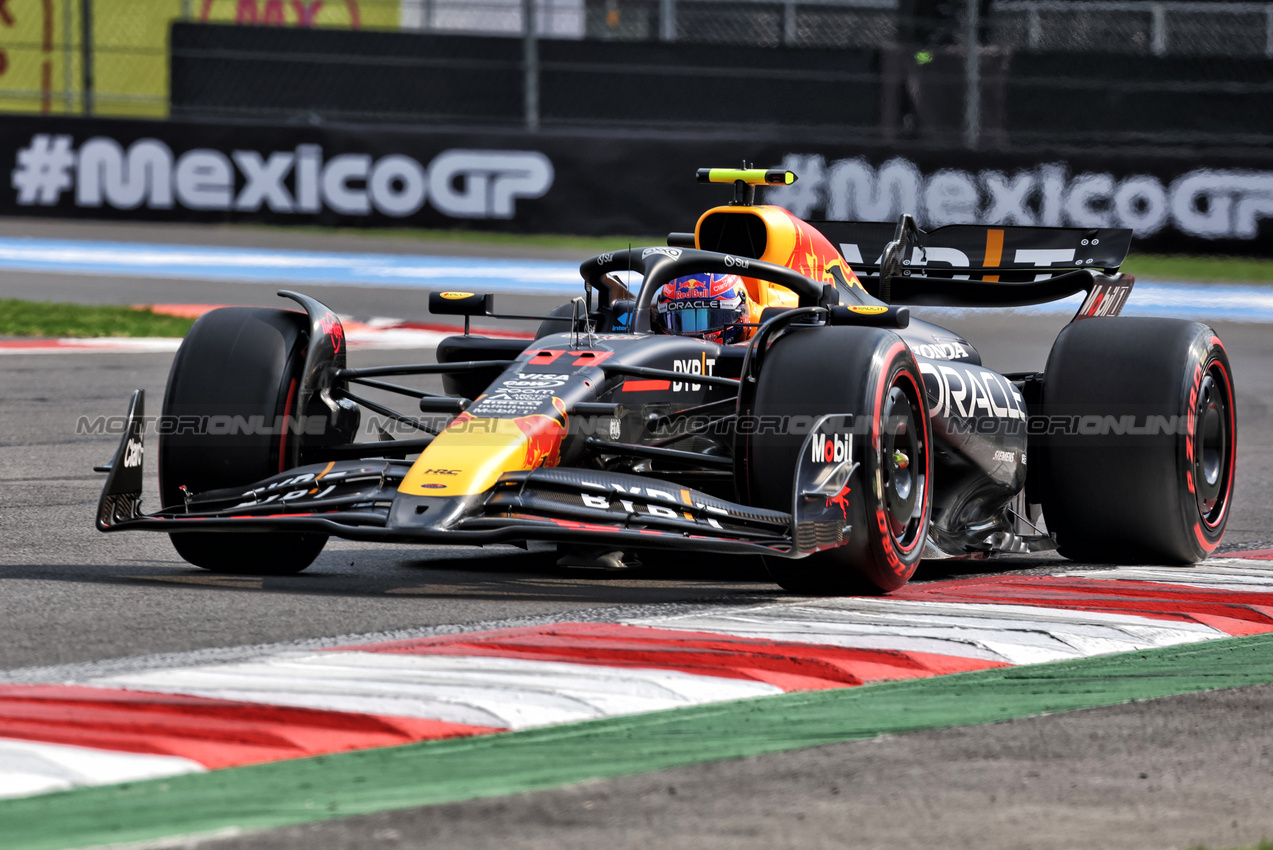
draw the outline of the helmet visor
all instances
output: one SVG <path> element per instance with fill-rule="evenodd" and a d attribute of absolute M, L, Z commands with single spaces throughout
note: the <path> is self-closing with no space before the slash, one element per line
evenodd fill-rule
<path fill-rule="evenodd" d="M 739 321 L 736 308 L 727 309 L 719 305 L 719 301 L 705 299 L 697 302 L 671 302 L 660 307 L 667 330 L 675 334 L 688 335 L 707 333 L 720 330 Z M 719 306 L 693 306 L 700 305 L 715 304 Z"/>

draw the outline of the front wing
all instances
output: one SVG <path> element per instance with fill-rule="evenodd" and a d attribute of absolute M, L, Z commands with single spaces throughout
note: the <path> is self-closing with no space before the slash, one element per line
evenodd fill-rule
<path fill-rule="evenodd" d="M 144 392 L 138 389 L 131 400 L 127 426 L 111 465 L 98 507 L 97 528 L 104 532 L 143 530 L 165 532 L 317 532 L 354 540 L 412 543 L 488 544 L 544 541 L 638 549 L 674 548 L 680 550 L 797 558 L 847 543 L 852 528 L 844 524 L 833 499 L 857 465 L 849 454 L 824 459 L 810 448 L 831 438 L 852 447 L 851 416 L 824 417 L 814 424 L 795 469 L 793 510 L 782 512 L 742 505 L 651 477 L 585 469 L 551 468 L 505 473 L 489 491 L 471 496 L 447 497 L 416 496 L 397 491 L 412 463 L 398 460 L 345 460 L 296 468 L 244 487 L 187 494 L 184 504 L 142 514 L 144 435 Z"/>

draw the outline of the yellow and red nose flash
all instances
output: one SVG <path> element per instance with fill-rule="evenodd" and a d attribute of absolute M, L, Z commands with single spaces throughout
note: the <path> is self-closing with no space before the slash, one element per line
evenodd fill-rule
<path fill-rule="evenodd" d="M 505 419 L 477 418 L 466 412 L 457 416 L 421 454 L 399 487 L 399 492 L 415 495 L 444 496 L 470 495 L 485 492 L 506 472 L 529 470 L 558 464 L 562 442 L 568 431 L 568 420 L 565 402 L 554 396 L 551 401 L 557 415 L 537 414 Z M 448 470 L 447 475 L 438 474 L 439 469 Z"/>
<path fill-rule="evenodd" d="M 522 469 L 533 469 L 543 466 L 556 466 L 559 461 L 560 448 L 567 431 L 567 415 L 564 402 L 556 397 L 552 397 L 552 403 L 559 413 L 559 417 L 537 414 L 516 418 L 512 420 L 526 436 L 526 450 L 522 465 Z"/>

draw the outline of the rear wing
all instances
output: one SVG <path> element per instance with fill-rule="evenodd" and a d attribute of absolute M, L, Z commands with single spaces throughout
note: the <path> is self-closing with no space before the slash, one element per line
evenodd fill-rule
<path fill-rule="evenodd" d="M 1130 248 L 1132 230 L 1119 228 L 1079 228 L 1011 226 L 949 225 L 926 232 L 914 226 L 913 219 L 905 216 L 910 225 L 909 255 L 902 260 L 914 271 L 929 276 L 954 274 L 982 279 L 987 275 L 1000 280 L 1034 280 L 1039 273 L 1055 274 L 1082 268 L 1093 268 L 1112 274 L 1121 266 Z M 835 245 L 856 273 L 879 273 L 886 247 L 899 236 L 897 222 L 846 222 L 810 222 Z"/>
<path fill-rule="evenodd" d="M 910 215 L 902 215 L 897 222 L 809 222 L 836 246 L 868 292 L 886 302 L 933 306 L 1024 306 L 1060 299 L 1079 292 L 1117 287 L 1120 307 L 1130 290 L 1133 278 L 1116 273 L 1130 249 L 1131 229 L 964 225 L 948 225 L 927 232 L 919 229 Z"/>

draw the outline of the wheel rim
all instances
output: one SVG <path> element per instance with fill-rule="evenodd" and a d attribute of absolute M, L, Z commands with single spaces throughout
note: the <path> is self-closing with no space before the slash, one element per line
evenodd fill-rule
<path fill-rule="evenodd" d="M 889 530 L 899 547 L 906 549 L 913 545 L 923 520 L 924 490 L 926 486 L 927 450 L 920 421 L 917 400 L 910 397 L 902 386 L 895 384 L 890 390 L 885 404 L 881 435 L 881 482 L 883 489 L 884 512 Z"/>
<path fill-rule="evenodd" d="M 1218 364 L 1212 364 L 1199 385 L 1198 396 L 1193 435 L 1194 457 L 1192 476 L 1199 514 L 1207 525 L 1213 527 L 1219 523 L 1226 507 L 1233 448 L 1232 422 L 1227 378 L 1218 368 Z"/>

